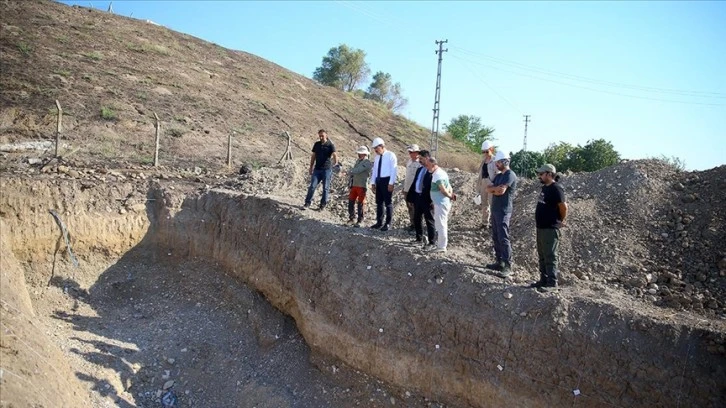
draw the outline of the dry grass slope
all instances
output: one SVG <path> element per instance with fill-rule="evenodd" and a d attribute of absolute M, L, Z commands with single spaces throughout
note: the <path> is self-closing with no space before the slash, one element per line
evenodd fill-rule
<path fill-rule="evenodd" d="M 0 77 L 0 142 L 50 138 L 55 132 L 56 111 L 54 99 L 60 100 L 64 113 L 64 137 L 71 147 L 62 154 L 95 162 L 150 164 L 153 156 L 154 112 L 162 121 L 162 165 L 223 165 L 226 155 L 227 136 L 234 131 L 233 154 L 236 164 L 252 161 L 264 164 L 277 162 L 287 142 L 281 133 L 288 130 L 293 136 L 295 158 L 306 159 L 318 128 L 326 128 L 342 152 L 348 152 L 378 136 L 384 137 L 394 149 L 402 151 L 409 142 L 428 146 L 428 130 L 374 103 L 328 87 L 321 86 L 309 79 L 248 53 L 232 50 L 147 22 L 77 6 L 71 7 L 45 0 L 30 1 L 8 1 L 0 3 L 1 26 L 0 49 L 3 71 Z M 477 159 L 460 144 L 447 139 L 440 144 L 453 164 L 471 162 Z"/>

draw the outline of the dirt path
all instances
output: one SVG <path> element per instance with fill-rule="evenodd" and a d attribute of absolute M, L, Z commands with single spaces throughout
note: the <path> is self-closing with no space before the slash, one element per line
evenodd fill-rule
<path fill-rule="evenodd" d="M 94 407 L 159 407 L 165 384 L 174 381 L 172 389 L 181 407 L 331 407 L 354 406 L 379 407 L 396 405 L 409 407 L 440 406 L 404 390 L 393 389 L 366 375 L 311 353 L 291 318 L 274 309 L 262 296 L 207 262 L 195 261 L 175 263 L 172 256 L 147 249 L 134 249 L 103 271 L 95 284 L 88 288 L 72 279 L 54 279 L 50 287 L 31 289 L 37 311 L 50 336 L 66 354 L 77 377 L 93 390 Z M 86 265 L 76 274 L 80 280 L 88 279 L 93 265 Z M 72 271 L 71 265 L 62 265 L 61 269 Z M 100 258 L 94 264 L 103 268 Z"/>

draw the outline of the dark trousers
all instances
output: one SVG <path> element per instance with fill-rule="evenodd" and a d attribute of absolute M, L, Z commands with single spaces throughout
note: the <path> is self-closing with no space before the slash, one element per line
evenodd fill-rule
<path fill-rule="evenodd" d="M 390 178 L 388 176 L 383 178 L 377 178 L 375 183 L 376 189 L 376 223 L 380 225 L 391 225 L 392 221 L 393 212 L 392 197 L 393 193 L 388 191 Z M 385 223 L 383 223 L 384 205 L 385 207 Z"/>
<path fill-rule="evenodd" d="M 423 220 L 426 224 L 426 230 L 429 243 L 435 243 L 435 225 L 433 217 L 433 211 L 431 207 L 431 202 L 422 198 L 420 194 L 416 194 L 416 198 L 414 202 L 414 210 L 413 221 L 416 233 L 416 237 L 418 238 L 423 236 Z"/>
<path fill-rule="evenodd" d="M 537 250 L 538 254 L 539 262 L 540 282 L 553 286 L 556 285 L 559 273 L 558 266 L 558 254 L 559 242 L 561 234 L 559 229 L 551 228 L 537 228 L 536 233 Z"/>
<path fill-rule="evenodd" d="M 305 201 L 306 206 L 311 204 L 314 193 L 319 183 L 322 182 L 323 184 L 323 188 L 320 206 L 324 206 L 327 204 L 329 191 L 332 175 L 332 169 L 314 169 L 313 172 Z"/>
<path fill-rule="evenodd" d="M 511 217 L 511 213 L 504 213 L 500 211 L 492 211 L 491 215 L 492 219 L 492 235 L 495 252 L 497 263 L 503 262 L 509 266 L 512 262 L 511 245 L 509 231 L 509 226 Z"/>

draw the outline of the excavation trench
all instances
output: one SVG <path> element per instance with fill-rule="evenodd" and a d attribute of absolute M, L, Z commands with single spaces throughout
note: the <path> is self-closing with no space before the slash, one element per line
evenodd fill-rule
<path fill-rule="evenodd" d="M 590 407 L 631 406 L 719 406 L 725 402 L 726 366 L 723 355 L 708 352 L 707 343 L 723 329 L 684 315 L 663 321 L 633 307 L 622 309 L 589 298 L 541 295 L 527 288 L 508 286 L 497 278 L 473 270 L 473 266 L 416 256 L 409 248 L 301 216 L 299 210 L 279 201 L 217 190 L 207 192 L 123 184 L 85 188 L 73 181 L 4 180 L 1 210 L 3 225 L 3 320 L 10 326 L 24 320 L 43 320 L 42 298 L 32 292 L 49 281 L 78 294 L 74 302 L 96 302 L 97 311 L 106 302 L 121 302 L 158 292 L 160 313 L 181 298 L 164 297 L 170 280 L 183 279 L 208 296 L 204 302 L 193 296 L 182 309 L 193 315 L 193 308 L 221 306 L 212 326 L 198 328 L 201 332 L 242 330 L 224 322 L 245 314 L 246 305 L 230 305 L 230 299 L 254 298 L 254 292 L 230 296 L 246 286 L 262 293 L 268 302 L 293 319 L 278 318 L 279 331 L 269 333 L 271 348 L 281 335 L 294 339 L 293 321 L 313 355 L 327 362 L 336 361 L 412 392 L 457 406 L 514 406 L 545 407 L 577 404 Z M 72 248 L 84 264 L 100 254 L 117 260 L 99 275 L 87 278 L 89 289 L 67 277 L 72 270 L 67 251 L 60 251 L 56 278 L 49 277 L 59 230 L 47 210 L 56 208 L 71 233 Z M 82 392 L 73 378 L 84 379 L 69 362 L 46 368 L 41 361 L 24 375 L 43 383 L 50 397 L 71 399 Z M 235 351 L 218 349 L 212 341 L 198 359 L 226 369 L 207 373 L 227 377 L 240 362 L 223 358 Z M 322 403 L 270 393 L 257 395 L 275 406 L 326 406 Z M 27 328 L 26 334 L 57 356 L 69 351 L 54 348 L 39 325 Z M 131 324 L 119 317 L 118 336 L 129 348 L 149 334 L 121 330 Z M 25 346 L 6 335 L 3 347 L 20 349 L 9 363 L 23 364 Z M 86 329 L 90 326 L 73 320 L 72 311 L 53 314 Z M 194 390 L 199 407 L 216 398 Z M 156 329 L 174 334 L 175 316 L 169 316 L 169 325 Z M 239 401 L 218 399 L 213 406 L 238 406 Z M 144 373 L 144 368 L 124 374 L 131 382 Z M 37 373 L 75 371 L 76 375 L 46 376 Z M 23 388 L 3 376 L 4 389 Z M 406 400 L 408 406 L 425 406 L 424 399 Z M 129 201 L 120 215 L 116 196 Z M 107 351 L 110 355 L 128 353 L 122 346 Z M 289 349 L 290 356 L 302 350 L 301 345 Z M 261 367 L 248 364 L 250 373 Z M 243 381 L 254 381 L 249 373 Z"/>

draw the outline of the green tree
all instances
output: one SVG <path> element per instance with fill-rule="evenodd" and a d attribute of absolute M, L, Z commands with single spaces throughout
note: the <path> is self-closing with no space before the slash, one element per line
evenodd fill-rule
<path fill-rule="evenodd" d="M 324 85 L 331 86 L 342 90 L 348 92 L 355 90 L 361 82 L 365 81 L 370 73 L 370 69 L 365 61 L 365 51 L 358 49 L 351 49 L 346 43 L 330 49 L 327 55 L 323 57 L 321 66 L 316 69 L 313 74 L 313 79 Z"/>
<path fill-rule="evenodd" d="M 558 170 L 565 171 L 564 164 L 568 160 L 575 150 L 575 146 L 565 142 L 561 142 L 558 144 L 551 144 L 543 151 L 543 156 L 545 163 L 549 163 L 554 165 Z"/>
<path fill-rule="evenodd" d="M 376 101 L 384 105 L 391 111 L 398 111 L 406 105 L 408 101 L 402 94 L 400 83 L 393 84 L 392 79 L 390 74 L 379 71 L 373 76 L 371 83 L 365 95 L 366 98 Z"/>
<path fill-rule="evenodd" d="M 521 150 L 513 154 L 510 153 L 510 167 L 518 176 L 530 178 L 534 177 L 536 174 L 536 169 L 545 163 L 545 157 L 543 153 Z"/>
<path fill-rule="evenodd" d="M 463 142 L 474 152 L 480 152 L 481 145 L 485 140 L 494 141 L 493 135 L 495 129 L 491 127 L 483 126 L 479 117 L 471 115 L 460 115 L 444 125 L 444 129 L 455 139 Z"/>
<path fill-rule="evenodd" d="M 620 156 L 611 143 L 603 139 L 590 140 L 584 147 L 578 146 L 571 158 L 572 159 L 571 168 L 574 171 L 584 171 L 588 172 L 595 171 L 617 164 L 620 160 Z"/>

